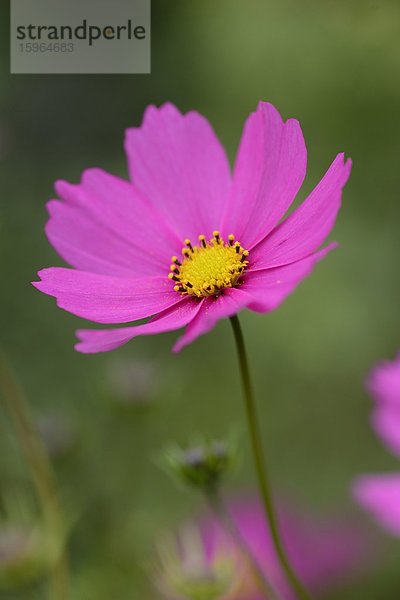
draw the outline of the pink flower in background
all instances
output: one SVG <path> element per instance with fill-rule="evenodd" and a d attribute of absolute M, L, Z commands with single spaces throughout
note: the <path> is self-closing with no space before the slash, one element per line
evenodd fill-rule
<path fill-rule="evenodd" d="M 368 387 L 375 400 L 375 405 L 372 417 L 373 427 L 383 441 L 396 456 L 400 457 L 400 353 L 393 362 L 383 362 L 373 370 L 368 382 Z M 396 473 L 362 476 L 357 479 L 354 486 L 354 494 L 357 501 L 365 508 L 372 513 L 378 522 L 390 533 L 400 536 L 400 471 Z"/>
<path fill-rule="evenodd" d="M 73 268 L 48 268 L 38 272 L 42 281 L 33 283 L 39 290 L 56 298 L 58 306 L 78 316 L 98 323 L 121 324 L 152 317 L 147 323 L 118 329 L 79 330 L 77 350 L 86 353 L 107 351 L 119 347 L 138 335 L 151 335 L 187 326 L 185 334 L 174 344 L 177 351 L 214 327 L 219 319 L 233 315 L 245 308 L 258 312 L 268 312 L 278 307 L 313 268 L 335 245 L 318 250 L 332 229 L 340 206 L 342 189 L 349 177 L 351 162 L 339 153 L 322 179 L 304 202 L 282 222 L 303 182 L 306 172 L 306 148 L 298 121 L 291 119 L 284 122 L 275 108 L 267 103 L 260 103 L 256 112 L 250 115 L 245 125 L 233 174 L 230 170 L 224 150 L 206 119 L 194 111 L 183 115 L 171 104 L 147 108 L 142 126 L 127 130 L 125 146 L 131 181 L 126 181 L 98 169 L 85 170 L 80 184 L 74 185 L 61 180 L 56 183 L 56 192 L 61 199 L 48 202 L 50 217 L 46 227 L 47 236 L 56 250 Z"/>
<path fill-rule="evenodd" d="M 280 511 L 281 529 L 289 557 L 298 573 L 313 595 L 319 595 L 355 577 L 357 570 L 361 571 L 367 562 L 369 553 L 365 537 L 355 525 L 342 518 L 328 519 L 316 519 L 292 509 L 287 508 Z M 225 581 L 226 592 L 218 596 L 226 600 L 261 600 L 265 597 L 259 590 L 250 567 L 239 553 L 231 538 L 214 519 L 210 518 L 200 525 L 203 558 L 192 556 L 193 548 L 199 555 L 199 542 L 194 543 L 186 528 L 184 538 L 179 540 L 180 558 L 180 577 L 189 588 L 191 575 L 194 586 L 201 582 L 200 573 L 208 581 L 220 582 L 222 587 L 227 574 L 231 575 L 230 582 Z M 242 537 L 271 585 L 282 599 L 291 600 L 295 598 L 279 565 L 273 546 L 270 534 L 266 527 L 262 507 L 254 497 L 232 501 L 229 506 L 230 513 Z M 176 562 L 169 572 L 178 573 Z M 180 598 L 179 594 L 170 594 L 171 598 Z M 235 565 L 229 570 L 229 561 Z M 168 579 L 168 571 L 164 576 L 164 581 Z M 179 584 L 179 576 L 173 580 Z M 168 561 L 172 558 L 169 552 Z"/>

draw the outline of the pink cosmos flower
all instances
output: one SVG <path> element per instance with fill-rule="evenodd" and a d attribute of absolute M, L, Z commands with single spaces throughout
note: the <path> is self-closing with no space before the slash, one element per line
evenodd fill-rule
<path fill-rule="evenodd" d="M 379 365 L 373 370 L 368 382 L 369 389 L 376 402 L 372 417 L 373 427 L 383 441 L 396 456 L 400 457 L 400 353 L 393 362 L 385 362 Z M 354 496 L 361 505 L 373 514 L 377 521 L 390 533 L 400 536 L 400 471 L 397 473 L 361 476 L 356 481 L 354 487 Z"/>
<path fill-rule="evenodd" d="M 58 306 L 80 317 L 99 323 L 122 324 L 152 317 L 146 323 L 118 329 L 79 330 L 76 349 L 85 353 L 109 351 L 140 335 L 151 335 L 186 327 L 186 331 L 173 348 L 177 351 L 214 327 L 219 319 L 233 315 L 245 308 L 258 312 L 268 312 L 278 307 L 313 268 L 335 245 L 318 250 L 332 229 L 340 206 L 342 189 L 349 176 L 352 163 L 339 153 L 323 178 L 300 207 L 282 221 L 302 184 L 306 173 L 306 147 L 298 121 L 291 119 L 285 122 L 271 104 L 261 102 L 246 122 L 232 176 L 225 152 L 206 119 L 194 111 L 183 115 L 171 104 L 147 108 L 142 126 L 127 130 L 125 144 L 131 181 L 126 181 L 98 169 L 85 170 L 80 185 L 57 181 L 55 187 L 60 199 L 48 202 L 50 217 L 46 227 L 47 236 L 56 250 L 73 268 L 48 268 L 38 272 L 42 281 L 33 283 L 39 290 L 56 298 Z"/>
<path fill-rule="evenodd" d="M 289 556 L 297 572 L 314 596 L 322 594 L 354 577 L 368 561 L 368 550 L 365 537 L 357 526 L 342 517 L 317 519 L 288 507 L 281 507 L 280 516 L 282 533 Z M 212 517 L 200 524 L 201 544 L 192 540 L 197 530 L 186 527 L 182 530 L 184 534 L 179 540 L 180 554 L 175 558 L 168 552 L 167 569 L 164 575 L 170 598 L 180 598 L 180 594 L 173 594 L 170 588 L 184 580 L 186 588 L 197 584 L 202 583 L 201 574 L 206 581 L 218 582 L 221 588 L 225 585 L 226 591 L 215 597 L 231 600 L 261 600 L 266 596 L 259 591 L 250 567 L 240 554 L 231 538 Z M 294 600 L 295 596 L 288 584 L 277 559 L 269 531 L 266 526 L 262 507 L 253 496 L 233 500 L 229 505 L 230 514 L 241 536 L 272 587 L 283 600 Z M 167 580 L 170 572 L 174 574 L 173 582 Z M 176 560 L 180 563 L 179 569 Z"/>

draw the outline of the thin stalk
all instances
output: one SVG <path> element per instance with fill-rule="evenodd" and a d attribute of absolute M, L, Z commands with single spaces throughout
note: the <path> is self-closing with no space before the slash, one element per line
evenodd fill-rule
<path fill-rule="evenodd" d="M 265 462 L 259 426 L 256 406 L 250 377 L 249 366 L 242 331 L 238 317 L 236 315 L 230 318 L 234 334 L 240 368 L 244 400 L 245 404 L 247 421 L 250 436 L 253 458 L 258 481 L 259 490 L 275 550 L 281 566 L 287 578 L 296 594 L 300 600 L 311 600 L 311 597 L 297 576 L 287 556 L 280 534 L 272 496 L 271 488 Z"/>
<path fill-rule="evenodd" d="M 211 510 L 219 522 L 222 528 L 225 529 L 252 570 L 254 575 L 254 578 L 259 589 L 267 600 L 281 600 L 271 583 L 267 579 L 263 571 L 256 558 L 253 554 L 231 516 L 224 503 L 218 490 L 214 488 L 206 492 L 207 499 L 209 503 Z"/>
<path fill-rule="evenodd" d="M 64 536 L 64 523 L 54 475 L 48 455 L 35 427 L 23 395 L 14 375 L 3 354 L 0 351 L 0 391 L 5 405 L 16 432 L 22 452 L 28 465 L 37 494 L 46 525 L 59 536 Z M 49 600 L 66 600 L 68 596 L 68 567 L 63 545 L 59 556 L 53 565 L 49 582 Z"/>

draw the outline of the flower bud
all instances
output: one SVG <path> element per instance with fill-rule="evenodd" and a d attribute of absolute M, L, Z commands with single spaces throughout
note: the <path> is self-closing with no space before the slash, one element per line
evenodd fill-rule
<path fill-rule="evenodd" d="M 197 487 L 207 491 L 214 489 L 219 485 L 221 481 L 232 469 L 235 463 L 235 454 L 233 450 L 227 443 L 219 441 L 202 441 L 198 443 L 184 448 L 177 446 L 172 447 L 167 451 L 165 456 L 167 465 L 170 472 L 172 472 L 179 481 L 193 487 Z"/>
<path fill-rule="evenodd" d="M 44 531 L 38 528 L 34 529 L 27 526 L 9 524 L 3 528 L 0 528 L 0 590 L 13 589 L 27 585 L 34 582 L 43 576 L 51 565 L 54 558 L 52 551 L 53 547 Z"/>
<path fill-rule="evenodd" d="M 65 539 L 64 532 L 57 531 L 37 516 L 32 500 L 28 494 L 13 494 L 2 499 L 3 507 L 0 523 L 0 590 L 8 590 L 17 589 L 34 583 L 45 576 L 59 558 Z"/>
<path fill-rule="evenodd" d="M 236 555 L 228 548 L 211 559 L 208 555 L 200 532 L 195 525 L 188 524 L 178 535 L 167 538 L 159 545 L 156 572 L 156 583 L 158 588 L 166 597 L 182 600 L 216 600 L 227 597 L 238 584 L 238 578 L 242 576 L 237 564 Z"/>

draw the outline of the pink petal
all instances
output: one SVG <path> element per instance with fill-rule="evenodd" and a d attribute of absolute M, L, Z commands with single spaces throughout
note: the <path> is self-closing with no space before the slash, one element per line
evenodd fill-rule
<path fill-rule="evenodd" d="M 239 289 L 232 288 L 225 290 L 223 294 L 216 299 L 212 297 L 205 299 L 201 308 L 197 315 L 188 326 L 184 335 L 180 337 L 174 346 L 173 351 L 178 352 L 184 347 L 191 343 L 200 336 L 210 331 L 220 319 L 232 316 L 245 307 L 253 299 Z"/>
<path fill-rule="evenodd" d="M 68 263 L 77 268 L 107 275 L 135 277 L 147 275 L 160 275 L 165 273 L 171 256 L 181 249 L 181 241 L 168 227 L 146 199 L 128 182 L 98 169 L 91 169 L 83 172 L 81 184 L 73 185 L 61 180 L 56 183 L 56 190 L 63 201 L 52 200 L 47 204 L 50 218 L 46 226 L 46 232 L 49 240 L 58 252 Z"/>
<path fill-rule="evenodd" d="M 202 303 L 196 301 L 191 298 L 185 298 L 176 305 L 166 310 L 155 317 L 145 324 L 141 325 L 117 329 L 99 330 L 77 330 L 77 336 L 80 341 L 76 344 L 75 349 L 80 352 L 85 353 L 97 353 L 110 351 L 125 344 L 134 338 L 140 335 L 153 335 L 178 329 L 186 325 L 194 318 L 201 308 Z"/>
<path fill-rule="evenodd" d="M 306 173 L 307 154 L 304 140 L 298 121 L 290 118 L 285 124 L 278 112 L 271 104 L 260 102 L 257 111 L 251 114 L 245 125 L 235 166 L 233 184 L 229 200 L 224 214 L 222 231 L 225 236 L 231 233 L 249 250 L 273 229 L 289 208 L 302 184 Z"/>
<path fill-rule="evenodd" d="M 34 286 L 41 291 L 56 298 L 58 306 L 80 317 L 100 323 L 124 323 L 152 316 L 176 304 L 180 301 L 180 296 L 173 290 L 171 283 L 167 277 L 153 277 L 129 279 L 118 278 L 65 268 L 54 267 L 41 270 L 38 274 L 41 278 L 41 282 L 33 282 Z"/>
<path fill-rule="evenodd" d="M 356 482 L 353 489 L 355 499 L 364 508 L 371 513 L 380 524 L 384 528 L 390 533 L 400 537 L 400 473 L 395 473 L 391 474 L 387 474 L 367 476 L 360 477 Z"/>
<path fill-rule="evenodd" d="M 367 385 L 371 393 L 377 401 L 377 402 L 389 404 L 400 407 L 400 352 L 394 361 L 384 361 L 374 368 L 367 381 Z"/>
<path fill-rule="evenodd" d="M 230 185 L 230 175 L 228 162 L 224 151 L 207 120 L 196 112 L 190 112 L 183 115 L 171 104 L 166 104 L 159 108 L 151 106 L 146 110 L 142 126 L 127 130 L 125 147 L 128 158 L 130 176 L 132 180 L 146 195 L 155 207 L 178 234 L 182 242 L 186 237 L 196 241 L 199 234 L 211 236 L 213 230 L 218 229 Z"/>
<path fill-rule="evenodd" d="M 350 174 L 351 166 L 351 161 L 344 162 L 344 154 L 339 154 L 334 161 L 323 178 L 303 203 L 251 251 L 252 267 L 258 269 L 278 266 L 299 260 L 315 251 L 323 242 L 330 232 L 335 222 L 341 203 L 342 190 Z"/>
<path fill-rule="evenodd" d="M 311 273 L 316 263 L 324 258 L 328 252 L 337 247 L 336 243 L 332 243 L 325 248 L 314 254 L 294 263 L 280 267 L 255 271 L 250 270 L 245 276 L 243 285 L 240 289 L 253 298 L 247 305 L 252 310 L 258 312 L 268 312 L 273 310 L 279 306 L 286 298 L 301 282 L 306 277 Z"/>
<path fill-rule="evenodd" d="M 372 422 L 375 430 L 384 442 L 396 455 L 400 456 L 400 353 L 393 362 L 386 361 L 380 364 L 373 370 L 367 382 L 368 389 L 375 400 L 375 408 L 372 417 Z"/>
<path fill-rule="evenodd" d="M 382 406 L 376 408 L 372 416 L 372 424 L 375 431 L 390 450 L 399 457 L 400 455 L 400 407 L 386 406 Z"/>

